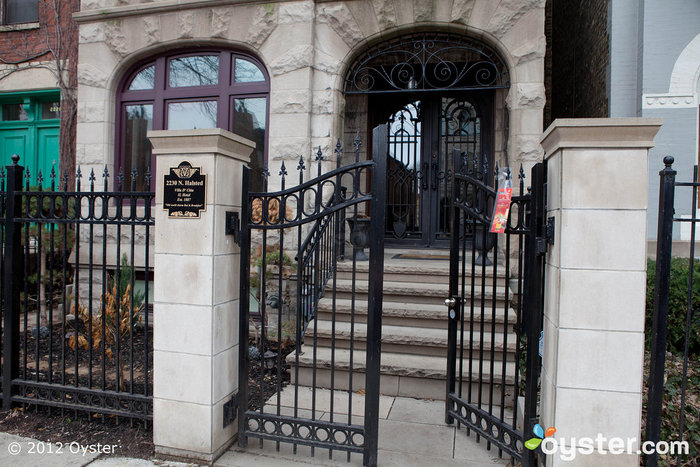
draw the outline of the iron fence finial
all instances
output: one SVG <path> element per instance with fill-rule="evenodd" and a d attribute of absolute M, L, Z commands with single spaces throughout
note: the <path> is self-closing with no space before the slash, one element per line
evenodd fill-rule
<path fill-rule="evenodd" d="M 663 161 L 664 163 L 667 168 L 671 168 L 671 166 L 674 162 L 674 157 L 669 155 L 668 155 L 664 157 Z"/>
<path fill-rule="evenodd" d="M 17 154 L 13 154 L 11 157 L 11 159 L 13 163 L 13 165 L 18 165 L 19 159 L 20 161 L 20 156 Z"/>

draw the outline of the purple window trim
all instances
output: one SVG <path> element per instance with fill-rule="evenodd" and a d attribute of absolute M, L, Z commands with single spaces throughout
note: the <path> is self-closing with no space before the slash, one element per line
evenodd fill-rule
<path fill-rule="evenodd" d="M 174 101 L 195 101 L 207 98 L 218 100 L 217 127 L 232 130 L 233 103 L 236 98 L 266 97 L 265 136 L 264 165 L 267 161 L 269 146 L 268 141 L 270 96 L 269 73 L 258 59 L 248 54 L 228 49 L 218 49 L 204 48 L 179 51 L 142 61 L 133 67 L 120 80 L 118 95 L 116 97 L 115 143 L 114 172 L 111 177 L 116 177 L 120 167 L 124 167 L 124 132 L 125 106 L 130 105 L 149 104 L 153 105 L 153 131 L 166 128 L 167 103 Z M 219 85 L 175 87 L 168 87 L 168 68 L 170 59 L 196 55 L 215 55 L 219 54 Z M 235 58 L 241 58 L 256 64 L 263 74 L 265 81 L 249 82 L 244 83 L 234 82 L 234 70 Z M 150 65 L 155 65 L 155 89 L 137 90 L 128 90 L 129 85 L 138 73 Z M 152 153 L 150 163 L 151 171 L 154 175 L 155 157 Z M 155 189 L 155 175 L 151 180 L 151 190 Z"/>

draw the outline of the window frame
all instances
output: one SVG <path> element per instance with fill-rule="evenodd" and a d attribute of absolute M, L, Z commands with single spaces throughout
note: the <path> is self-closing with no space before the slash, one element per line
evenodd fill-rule
<path fill-rule="evenodd" d="M 217 100 L 217 127 L 230 131 L 233 127 L 233 101 L 238 98 L 262 97 L 266 99 L 265 118 L 265 142 L 263 158 L 263 164 L 267 164 L 269 147 L 270 89 L 270 76 L 265 66 L 253 55 L 235 49 L 218 49 L 209 47 L 201 48 L 182 49 L 140 61 L 129 69 L 120 80 L 117 89 L 115 110 L 114 171 L 118 172 L 125 165 L 125 110 L 127 105 L 153 105 L 152 130 L 167 129 L 167 119 L 168 103 L 208 100 Z M 196 55 L 218 55 L 219 59 L 219 85 L 169 87 L 169 65 L 171 60 Z M 241 58 L 255 64 L 263 74 L 264 81 L 237 83 L 234 79 L 236 58 Z M 136 76 L 151 65 L 155 66 L 154 89 L 129 90 L 128 87 Z M 155 173 L 155 156 L 152 152 L 149 164 L 152 173 Z M 155 177 L 151 177 L 150 191 L 155 189 Z M 125 189 L 129 188 L 125 182 Z"/>

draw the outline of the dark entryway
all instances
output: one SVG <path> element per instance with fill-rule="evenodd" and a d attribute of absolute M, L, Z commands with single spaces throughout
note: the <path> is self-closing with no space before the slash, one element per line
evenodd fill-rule
<path fill-rule="evenodd" d="M 369 125 L 387 124 L 389 128 L 388 144 L 387 185 L 386 235 L 388 244 L 407 246 L 449 247 L 450 219 L 449 198 L 452 192 L 452 181 L 455 166 L 453 156 L 456 149 L 465 154 L 478 167 L 492 167 L 493 91 L 479 91 L 443 93 L 407 92 L 371 95 L 369 99 L 370 114 Z"/>

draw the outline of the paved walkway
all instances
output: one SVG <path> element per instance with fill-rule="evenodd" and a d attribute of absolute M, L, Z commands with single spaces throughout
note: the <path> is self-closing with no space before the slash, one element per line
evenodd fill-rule
<path fill-rule="evenodd" d="M 383 466 L 419 467 L 464 466 L 483 467 L 508 465 L 508 459 L 499 459 L 496 450 L 487 451 L 485 442 L 476 443 L 474 436 L 467 436 L 466 430 L 444 425 L 444 402 L 381 396 L 380 411 L 378 465 Z M 120 457 L 99 457 L 98 453 L 83 452 L 78 446 L 65 447 L 59 452 L 47 443 L 0 432 L 0 466 L 22 467 L 26 466 L 59 467 L 89 466 L 94 467 L 148 467 L 153 466 L 184 467 L 197 464 L 191 464 Z M 265 442 L 263 449 L 259 449 L 259 441 L 251 439 L 248 448 L 242 451 L 234 447 L 217 460 L 215 467 L 239 467 L 260 466 L 279 467 L 297 465 L 362 466 L 362 456 L 354 453 L 348 463 L 345 453 L 335 451 L 331 460 L 327 450 L 317 449 L 314 457 L 310 457 L 310 448 L 299 446 L 297 455 L 293 454 L 291 445 L 282 442 L 279 453 L 275 449 L 275 442 Z M 364 409 L 361 399 L 353 403 L 353 412 L 362 413 Z M 352 421 L 361 425 L 362 420 L 359 416 Z"/>
<path fill-rule="evenodd" d="M 459 429 L 444 424 L 444 402 L 395 397 L 381 396 L 380 405 L 378 466 L 413 467 L 469 466 L 480 467 L 508 465 L 509 459 L 499 459 L 497 450 L 486 451 L 486 442 L 476 443 L 474 436 L 467 436 L 465 428 Z M 260 466 L 280 467 L 292 465 L 362 466 L 361 454 L 353 454 L 349 463 L 346 453 L 336 451 L 329 460 L 328 450 L 316 449 L 314 458 L 310 456 L 310 448 L 299 446 L 297 455 L 293 454 L 291 444 L 280 444 L 280 451 L 276 452 L 274 442 L 265 442 L 262 450 L 258 439 L 251 439 L 243 452 L 233 447 L 214 464 L 221 467 L 237 467 Z M 356 403 L 353 399 L 353 413 L 362 414 L 364 410 L 363 398 L 359 395 Z M 328 402 L 317 396 L 317 407 L 320 411 Z M 336 410 L 347 405 L 336 399 Z M 304 407 L 306 398 L 300 393 L 300 407 Z M 353 418 L 353 423 L 362 424 L 362 418 Z M 284 390 L 281 405 L 285 405 L 285 394 Z"/>

